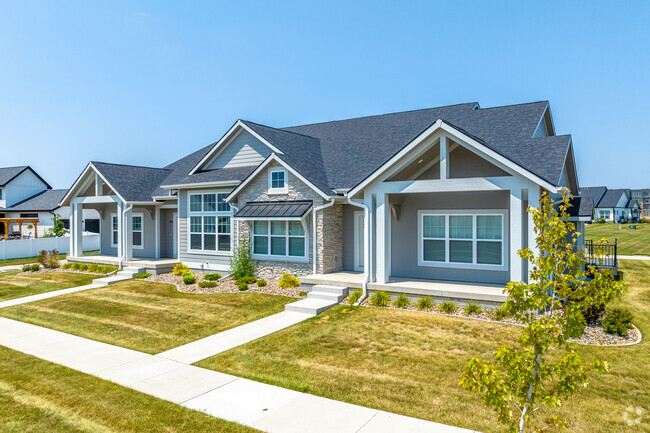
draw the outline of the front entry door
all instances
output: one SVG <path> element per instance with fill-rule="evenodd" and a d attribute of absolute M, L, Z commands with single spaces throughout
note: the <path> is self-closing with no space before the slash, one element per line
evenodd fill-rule
<path fill-rule="evenodd" d="M 355 271 L 364 271 L 364 211 L 355 211 L 354 214 L 354 267 Z"/>

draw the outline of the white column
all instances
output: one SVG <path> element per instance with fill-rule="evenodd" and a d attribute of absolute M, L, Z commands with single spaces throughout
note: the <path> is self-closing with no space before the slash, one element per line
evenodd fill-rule
<path fill-rule="evenodd" d="M 440 180 L 448 179 L 449 175 L 448 166 L 448 149 L 446 136 L 442 135 L 440 139 Z"/>
<path fill-rule="evenodd" d="M 157 205 L 155 208 L 154 220 L 155 232 L 155 258 L 159 258 L 161 257 L 160 250 L 160 231 L 161 227 L 160 226 L 162 222 L 161 223 L 160 216 L 160 209 Z"/>
<path fill-rule="evenodd" d="M 75 257 L 75 253 L 74 248 L 75 250 L 74 231 L 74 225 L 75 209 L 76 205 L 73 201 L 70 204 L 70 209 L 69 226 L 70 230 L 69 243 L 69 255 L 73 257 Z"/>
<path fill-rule="evenodd" d="M 540 253 L 537 247 L 536 240 L 535 226 L 532 214 L 527 213 L 528 237 L 528 248 L 536 255 Z M 540 190 L 538 185 L 531 185 L 528 190 L 528 206 L 535 208 L 539 207 L 540 194 Z M 528 270 L 532 269 L 532 267 L 529 263 Z M 529 276 L 526 278 L 530 281 Z"/>
<path fill-rule="evenodd" d="M 518 256 L 518 251 L 523 248 L 522 224 L 523 225 L 522 193 L 520 189 L 510 190 L 510 207 L 509 211 L 510 217 L 509 231 L 510 243 L 510 253 L 509 257 L 510 277 L 510 281 L 522 281 L 524 276 L 523 273 L 523 264 L 522 259 Z"/>
<path fill-rule="evenodd" d="M 364 270 L 368 273 L 370 282 L 375 281 L 373 265 L 373 224 L 372 224 L 374 213 L 374 205 L 371 192 L 365 191 L 364 194 L 364 203 L 368 209 L 364 215 Z"/>
<path fill-rule="evenodd" d="M 117 240 L 117 256 L 120 260 L 123 256 L 124 250 L 124 245 L 123 238 L 124 240 L 123 231 L 124 227 L 123 226 L 122 211 L 123 213 L 123 204 L 121 201 L 117 203 L 117 221 L 118 225 L 117 229 L 118 233 Z M 112 219 L 111 221 L 111 227 L 112 225 Z"/>
<path fill-rule="evenodd" d="M 83 229 L 82 225 L 83 217 L 83 206 L 80 202 L 74 205 L 74 216 L 73 220 L 74 226 L 72 233 L 72 237 L 74 238 L 74 247 L 73 252 L 74 257 L 78 257 L 82 256 L 83 252 Z"/>
<path fill-rule="evenodd" d="M 130 261 L 133 259 L 132 230 L 132 210 L 128 210 L 124 215 L 124 220 L 123 224 L 124 230 L 124 251 L 125 261 Z"/>
<path fill-rule="evenodd" d="M 376 207 L 376 231 L 377 235 L 376 250 L 376 262 L 377 266 L 376 273 L 378 283 L 386 283 L 389 279 L 389 264 L 390 256 L 389 239 L 390 211 L 388 199 L 388 195 L 383 193 L 378 193 Z"/>

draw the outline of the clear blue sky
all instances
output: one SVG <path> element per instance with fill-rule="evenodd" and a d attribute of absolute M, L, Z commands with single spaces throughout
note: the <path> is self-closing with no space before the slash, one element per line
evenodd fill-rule
<path fill-rule="evenodd" d="M 161 166 L 218 139 L 238 117 L 277 127 L 473 101 L 485 107 L 549 99 L 558 133 L 573 135 L 581 184 L 617 187 L 650 187 L 650 2 L 454 1 L 230 2 L 112 1 L 0 1 L 0 166 L 30 164 L 56 188 L 69 187 L 89 160 Z"/>

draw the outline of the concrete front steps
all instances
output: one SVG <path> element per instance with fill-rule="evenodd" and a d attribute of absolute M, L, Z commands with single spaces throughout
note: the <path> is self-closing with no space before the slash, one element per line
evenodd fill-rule
<path fill-rule="evenodd" d="M 123 269 L 112 276 L 95 279 L 93 280 L 93 284 L 101 286 L 106 286 L 120 282 L 128 280 L 133 279 L 136 274 L 144 272 L 144 268 L 132 267 L 124 267 Z"/>
<path fill-rule="evenodd" d="M 335 286 L 319 285 L 314 285 L 309 292 L 306 299 L 289 304 L 284 307 L 286 311 L 296 312 L 305 314 L 316 315 L 331 308 L 336 305 L 346 297 L 348 293 L 348 288 Z"/>

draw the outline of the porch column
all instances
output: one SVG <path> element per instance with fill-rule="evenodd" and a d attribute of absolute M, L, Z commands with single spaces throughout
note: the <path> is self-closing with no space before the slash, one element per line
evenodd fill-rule
<path fill-rule="evenodd" d="M 510 240 L 510 254 L 509 258 L 510 272 L 510 281 L 522 281 L 524 276 L 523 273 L 523 260 L 518 256 L 518 251 L 524 247 L 523 240 L 523 207 L 522 192 L 519 188 L 515 190 L 510 190 L 510 210 L 509 208 L 510 220 L 509 234 Z"/>
<path fill-rule="evenodd" d="M 528 248 L 536 255 L 540 253 L 537 247 L 536 240 L 535 226 L 532 214 L 527 213 L 527 224 Z M 528 205 L 534 208 L 539 207 L 540 193 L 540 189 L 538 185 L 533 185 L 528 190 Z M 526 277 L 529 283 L 531 282 L 528 274 Z M 532 266 L 529 263 L 528 268 L 532 270 Z"/>
<path fill-rule="evenodd" d="M 376 203 L 376 228 L 377 232 L 376 253 L 376 259 L 377 267 L 376 271 L 378 283 L 385 283 L 389 280 L 390 272 L 390 226 L 391 222 L 390 215 L 390 210 L 388 194 L 378 193 Z"/>
<path fill-rule="evenodd" d="M 156 205 L 155 210 L 154 216 L 155 238 L 155 258 L 161 258 L 160 249 L 160 234 L 161 226 L 160 228 L 161 223 L 160 216 L 160 207 Z"/>
<path fill-rule="evenodd" d="M 122 216 L 124 205 L 120 200 L 117 204 L 117 230 L 118 234 L 117 239 L 117 255 L 118 259 L 122 258 L 124 254 L 124 239 L 123 232 L 124 228 Z M 111 223 L 112 226 L 112 220 Z"/>
<path fill-rule="evenodd" d="M 373 261 L 374 254 L 373 250 L 374 246 L 373 237 L 373 224 L 375 212 L 374 205 L 374 201 L 370 192 L 366 191 L 364 193 L 364 203 L 368 209 L 367 214 L 364 215 L 364 271 L 368 273 L 370 282 L 374 282 L 375 278 L 373 265 Z"/>
<path fill-rule="evenodd" d="M 133 258 L 133 249 L 132 240 L 133 236 L 132 231 L 132 210 L 128 210 L 124 215 L 124 220 L 123 224 L 124 232 L 124 251 L 125 261 L 131 261 Z"/>
<path fill-rule="evenodd" d="M 83 229 L 82 225 L 83 217 L 83 205 L 80 203 L 74 203 L 71 212 L 71 237 L 72 241 L 71 248 L 71 255 L 74 257 L 78 257 L 82 256 L 83 250 Z"/>

